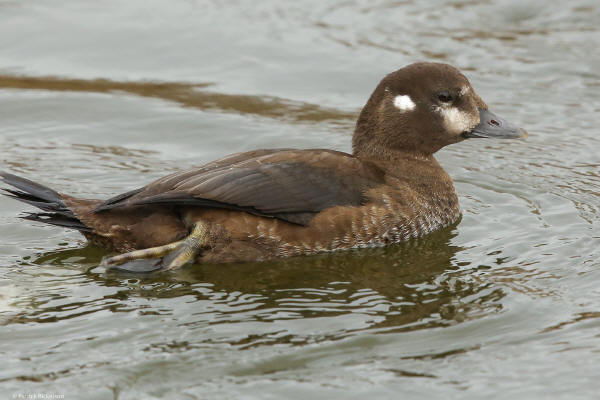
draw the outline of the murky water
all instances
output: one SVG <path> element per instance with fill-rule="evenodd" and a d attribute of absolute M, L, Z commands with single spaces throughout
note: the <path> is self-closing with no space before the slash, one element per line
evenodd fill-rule
<path fill-rule="evenodd" d="M 545 398 L 594 399 L 600 391 L 600 134 L 600 4 L 591 0 L 563 2 L 494 0 L 438 2 L 396 1 L 126 1 L 0 1 L 0 169 L 24 175 L 74 195 L 106 197 L 136 187 L 176 169 L 201 164 L 228 153 L 263 147 L 324 147 L 348 151 L 356 114 L 382 75 L 417 60 L 450 62 L 463 70 L 492 109 L 529 130 L 527 141 L 469 141 L 442 150 L 437 157 L 457 183 L 464 215 L 459 225 L 416 241 L 388 248 L 256 264 L 192 266 L 176 273 L 145 277 L 105 272 L 95 267 L 105 252 L 87 245 L 77 233 L 24 222 L 15 217 L 27 206 L 0 197 L 0 396 L 40 393 L 62 395 L 66 398 L 171 399 Z"/>

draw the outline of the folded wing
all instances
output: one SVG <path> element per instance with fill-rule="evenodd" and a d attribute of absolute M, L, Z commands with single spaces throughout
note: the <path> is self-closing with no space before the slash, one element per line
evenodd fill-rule
<path fill-rule="evenodd" d="M 109 199 L 97 208 L 97 212 L 122 207 L 132 207 L 150 204 L 182 205 L 239 210 L 262 216 L 276 218 L 293 223 L 305 225 L 319 212 L 330 207 L 344 205 L 362 205 L 365 191 L 383 183 L 383 172 L 375 166 L 361 161 L 345 153 L 328 150 L 264 150 L 237 154 L 200 167 L 175 173 L 164 177 L 142 188 Z"/>

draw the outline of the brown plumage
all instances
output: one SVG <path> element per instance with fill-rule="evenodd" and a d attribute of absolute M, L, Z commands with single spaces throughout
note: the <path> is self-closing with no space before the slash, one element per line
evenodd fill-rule
<path fill-rule="evenodd" d="M 8 173 L 0 173 L 4 181 L 17 189 L 7 189 L 8 195 L 42 209 L 42 213 L 30 214 L 24 218 L 77 229 L 90 241 L 111 250 L 123 252 L 159 246 L 163 247 L 109 258 L 106 263 L 111 267 L 123 263 L 122 269 L 146 271 L 178 268 L 188 261 L 209 262 L 251 261 L 355 248 L 382 246 L 418 237 L 456 222 L 460 216 L 458 199 L 451 179 L 433 157 L 433 153 L 445 146 L 472 137 L 521 137 L 526 133 L 491 113 L 460 71 L 446 64 L 416 63 L 386 76 L 376 88 L 359 116 L 353 139 L 353 154 L 323 149 L 298 150 L 290 149 L 259 150 L 231 155 L 200 167 L 171 174 L 143 187 L 103 201 L 77 199 Z M 136 260 L 150 258 L 158 261 L 139 264 Z"/>

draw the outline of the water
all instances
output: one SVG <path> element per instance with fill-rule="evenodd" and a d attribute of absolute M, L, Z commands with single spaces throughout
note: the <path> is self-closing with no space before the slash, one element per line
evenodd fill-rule
<path fill-rule="evenodd" d="M 71 195 L 105 197 L 136 187 L 175 170 L 206 162 L 228 153 L 263 147 L 324 147 L 347 151 L 356 114 L 383 75 L 415 60 L 445 61 L 462 69 L 492 110 L 530 131 L 527 141 L 471 140 L 442 150 L 437 157 L 455 180 L 464 214 L 460 224 L 417 241 L 389 248 L 254 264 L 192 266 L 174 273 L 147 277 L 109 273 L 95 267 L 105 252 L 87 245 L 77 233 L 20 221 L 16 216 L 27 206 L 0 197 L 0 387 L 5 397 L 39 393 L 96 399 L 180 398 L 193 399 L 526 398 L 594 398 L 599 391 L 600 329 L 600 141 L 597 120 L 600 110 L 600 6 L 590 0 L 564 2 L 495 0 L 439 2 L 385 1 L 222 2 L 216 1 L 0 1 L 0 169 L 25 175 Z"/>

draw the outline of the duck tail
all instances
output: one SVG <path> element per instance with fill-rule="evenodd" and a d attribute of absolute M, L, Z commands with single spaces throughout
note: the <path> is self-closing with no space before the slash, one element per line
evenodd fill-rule
<path fill-rule="evenodd" d="M 41 222 L 53 225 L 75 229 L 84 232 L 91 232 L 92 229 L 79 220 L 72 211 L 65 204 L 61 195 L 57 192 L 40 184 L 12 174 L 0 171 L 0 180 L 4 183 L 13 187 L 14 189 L 3 188 L 4 195 L 11 197 L 40 209 L 45 212 L 28 213 L 20 217 L 24 219 Z"/>

